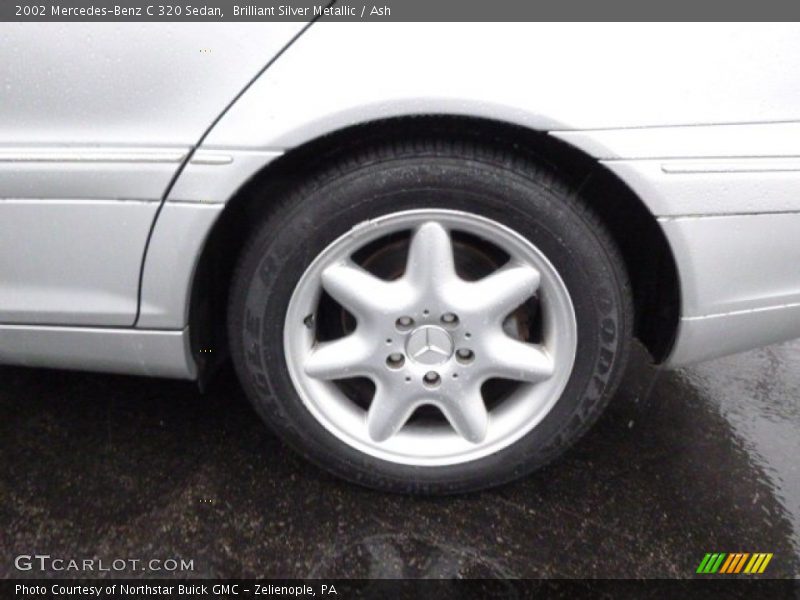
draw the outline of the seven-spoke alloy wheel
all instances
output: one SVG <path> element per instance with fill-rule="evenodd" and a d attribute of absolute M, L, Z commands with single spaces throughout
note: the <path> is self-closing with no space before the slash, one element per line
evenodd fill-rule
<path fill-rule="evenodd" d="M 301 277 L 288 307 L 284 336 L 286 361 L 293 380 L 307 407 L 332 434 L 360 451 L 385 460 L 416 465 L 443 465 L 473 460 L 499 450 L 520 438 L 541 420 L 563 391 L 572 368 L 577 340 L 575 318 L 569 294 L 554 268 L 532 244 L 497 222 L 466 212 L 430 209 L 396 213 L 358 225 L 324 250 Z M 509 257 L 503 265 L 476 281 L 465 281 L 455 270 L 459 247 L 452 244 L 451 233 L 494 246 Z M 354 262 L 353 255 L 369 244 L 373 254 L 385 254 L 392 243 L 399 254 L 406 246 L 396 244 L 397 234 L 408 234 L 404 273 L 392 281 L 383 279 Z M 355 318 L 355 329 L 327 342 L 317 339 L 317 317 L 322 290 Z M 542 321 L 541 341 L 533 342 L 521 338 L 515 310 L 534 300 Z M 375 389 L 371 397 L 355 402 L 334 382 L 355 377 L 369 378 Z M 492 406 L 481 388 L 492 378 L 518 383 L 508 397 Z M 434 406 L 444 418 L 410 419 L 420 406 Z"/>
<path fill-rule="evenodd" d="M 228 319 L 231 356 L 243 386 L 262 418 L 293 448 L 323 468 L 357 483 L 391 491 L 425 493 L 453 493 L 485 488 L 515 479 L 553 460 L 589 428 L 610 398 L 624 370 L 632 334 L 632 300 L 624 264 L 609 233 L 578 192 L 549 169 L 511 149 L 471 143 L 413 139 L 368 147 L 316 168 L 277 198 L 265 193 L 263 211 L 239 257 L 233 277 Z"/>

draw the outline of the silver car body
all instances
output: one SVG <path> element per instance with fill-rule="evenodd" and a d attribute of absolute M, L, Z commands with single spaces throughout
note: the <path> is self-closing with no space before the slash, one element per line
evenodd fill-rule
<path fill-rule="evenodd" d="M 800 336 L 800 28 L 794 25 L 666 24 L 348 24 L 340 23 L 198 24 L 2 24 L 0 55 L 0 362 L 187 378 L 198 377 L 189 335 L 189 306 L 197 263 L 210 231 L 238 189 L 277 158 L 321 137 L 359 123 L 412 115 L 461 115 L 508 123 L 557 137 L 615 173 L 643 202 L 663 230 L 678 268 L 681 316 L 666 366 L 677 366 Z"/>

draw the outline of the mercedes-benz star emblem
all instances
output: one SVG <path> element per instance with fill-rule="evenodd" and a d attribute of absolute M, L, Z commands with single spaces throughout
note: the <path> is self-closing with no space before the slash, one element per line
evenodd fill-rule
<path fill-rule="evenodd" d="M 406 345 L 407 355 L 416 362 L 427 365 L 441 364 L 448 360 L 453 355 L 454 343 L 449 333 L 442 328 L 432 325 L 428 325 L 417 328 L 409 335 Z"/>

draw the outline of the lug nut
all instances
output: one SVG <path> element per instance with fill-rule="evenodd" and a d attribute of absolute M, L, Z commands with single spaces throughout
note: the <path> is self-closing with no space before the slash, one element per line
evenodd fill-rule
<path fill-rule="evenodd" d="M 423 381 L 427 386 L 431 387 L 435 387 L 439 385 L 441 381 L 441 379 L 438 373 L 434 371 L 428 371 L 423 377 Z"/>
<path fill-rule="evenodd" d="M 413 318 L 406 316 L 398 318 L 396 322 L 396 326 L 399 330 L 404 331 L 409 330 L 413 326 L 414 322 Z"/>
<path fill-rule="evenodd" d="M 457 325 L 459 320 L 456 314 L 450 313 L 446 313 L 441 316 L 441 320 L 443 324 L 453 326 Z"/>
<path fill-rule="evenodd" d="M 459 348 L 456 353 L 457 360 L 462 363 L 467 363 L 471 362 L 474 358 L 474 353 L 470 349 L 464 348 Z"/>
<path fill-rule="evenodd" d="M 386 362 L 387 366 L 393 369 L 397 369 L 403 366 L 405 360 L 403 355 L 399 353 L 392 353 L 387 357 Z"/>

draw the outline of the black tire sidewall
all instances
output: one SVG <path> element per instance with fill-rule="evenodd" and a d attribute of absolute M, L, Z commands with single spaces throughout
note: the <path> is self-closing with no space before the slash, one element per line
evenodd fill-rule
<path fill-rule="evenodd" d="M 262 417 L 292 446 L 314 462 L 343 477 L 362 484 L 402 492 L 459 492 L 491 486 L 519 477 L 552 460 L 590 425 L 603 407 L 627 356 L 630 310 L 624 275 L 613 245 L 567 187 L 545 170 L 485 159 L 435 155 L 406 157 L 355 165 L 319 177 L 313 184 L 301 187 L 258 226 L 240 261 L 231 298 L 229 321 L 232 357 L 245 389 Z M 327 246 L 358 223 L 395 212 L 424 208 L 440 208 L 472 212 L 504 224 L 532 242 L 551 262 L 563 280 L 573 301 L 578 329 L 578 344 L 574 368 L 562 396 L 543 420 L 525 437 L 495 454 L 468 463 L 439 467 L 421 467 L 397 464 L 365 455 L 329 433 L 304 406 L 291 381 L 283 348 L 283 329 L 289 301 L 302 273 Z"/>

